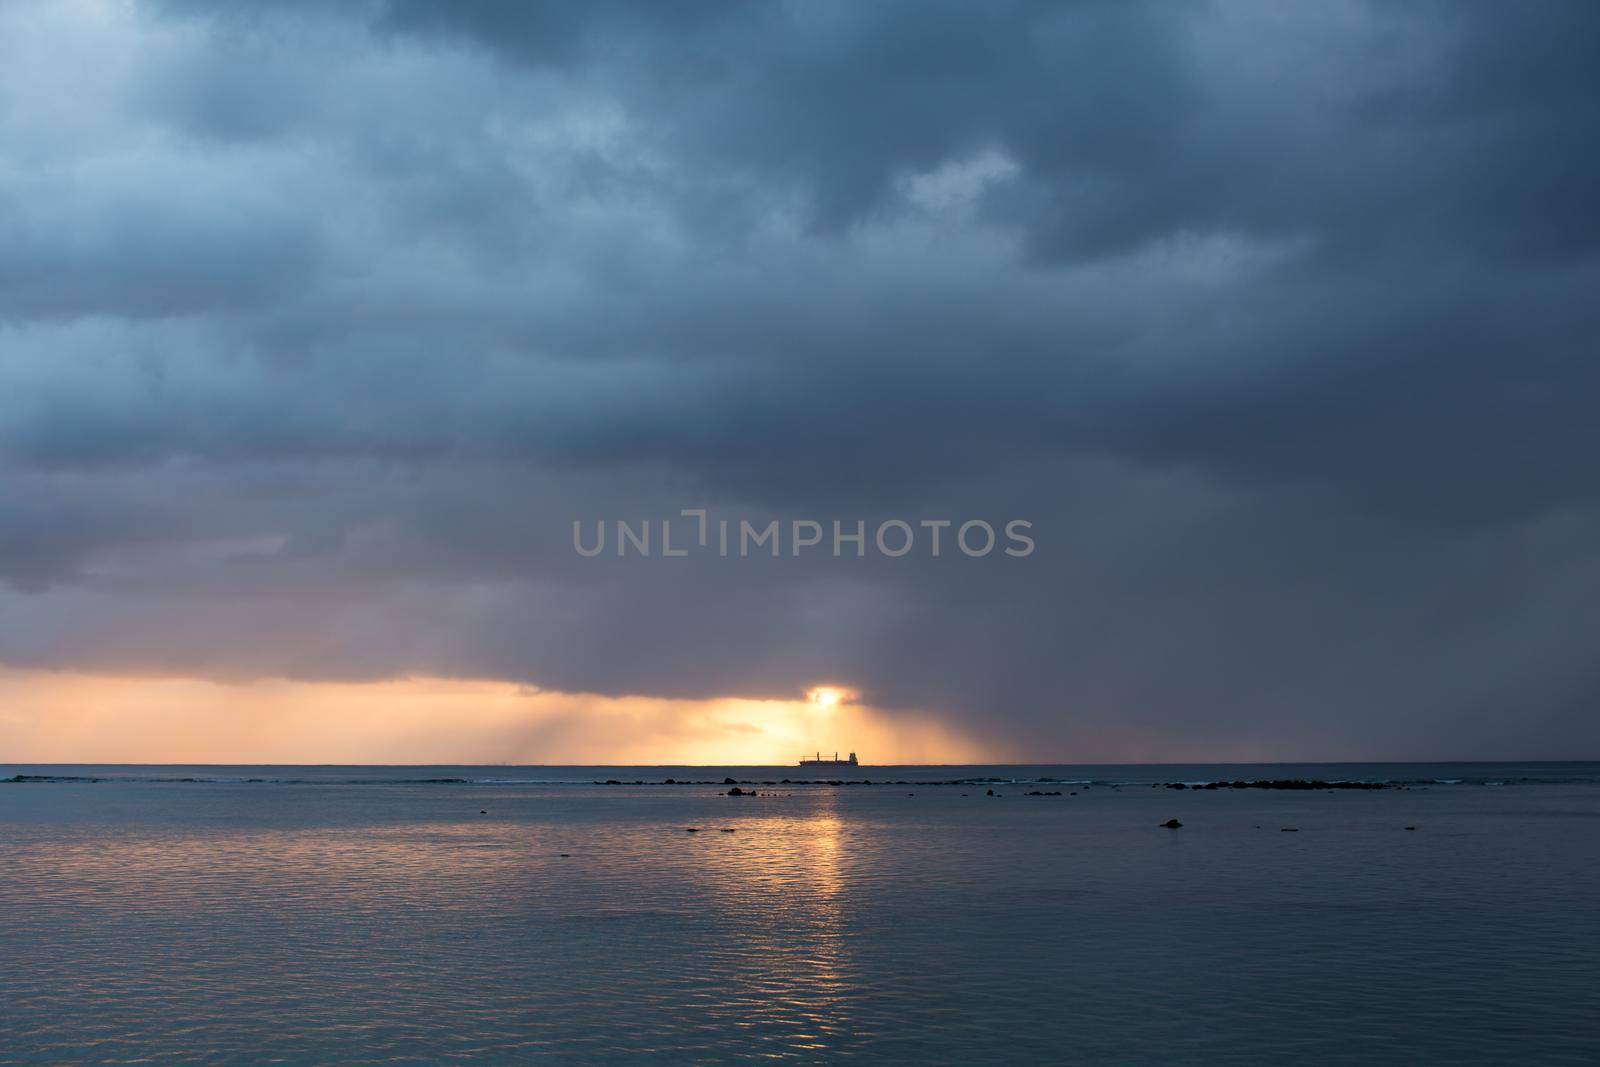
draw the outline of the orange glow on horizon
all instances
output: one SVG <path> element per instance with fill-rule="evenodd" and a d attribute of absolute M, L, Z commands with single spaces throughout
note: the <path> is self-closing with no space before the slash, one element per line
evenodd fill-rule
<path fill-rule="evenodd" d="M 889 713 L 853 702 L 854 692 L 837 686 L 817 687 L 796 700 L 719 699 L 689 700 L 557 692 L 500 681 L 414 677 L 372 682 L 305 682 L 282 679 L 230 682 L 181 677 L 120 676 L 0 669 L 0 753 L 8 763 L 450 763 L 788 765 L 816 749 L 858 751 L 866 763 L 984 762 L 995 757 L 970 739 L 925 716 Z"/>

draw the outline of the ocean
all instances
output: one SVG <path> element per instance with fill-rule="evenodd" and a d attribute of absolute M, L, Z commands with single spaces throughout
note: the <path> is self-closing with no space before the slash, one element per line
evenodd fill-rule
<path fill-rule="evenodd" d="M 962 1063 L 1600 1063 L 1600 763 L 1484 764 L 776 768 L 0 766 L 0 1063 L 58 1063 L 825 1062 Z M 1317 789 L 1205 788 L 1207 782 L 1324 781 Z"/>

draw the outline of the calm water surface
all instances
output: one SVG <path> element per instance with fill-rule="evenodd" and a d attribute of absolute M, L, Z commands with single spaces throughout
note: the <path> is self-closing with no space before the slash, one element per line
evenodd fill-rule
<path fill-rule="evenodd" d="M 1133 768 L 862 768 L 875 785 L 758 785 L 758 798 L 723 797 L 724 785 L 593 785 L 595 779 L 775 780 L 796 770 L 736 768 L 0 768 L 0 774 L 51 777 L 0 785 L 0 1063 L 577 1061 L 1212 1062 L 1600 1062 L 1600 764 Z M 1175 791 L 1148 783 L 1239 778 L 1401 779 L 1411 787 L 1372 792 Z"/>

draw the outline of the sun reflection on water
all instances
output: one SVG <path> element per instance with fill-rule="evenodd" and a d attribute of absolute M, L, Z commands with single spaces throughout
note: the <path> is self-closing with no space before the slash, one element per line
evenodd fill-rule
<path fill-rule="evenodd" d="M 804 798 L 802 806 L 738 820 L 736 846 L 705 850 L 699 875 L 713 890 L 725 920 L 743 942 L 747 960 L 761 962 L 750 970 L 747 1010 L 767 1027 L 786 1032 L 794 1049 L 821 1050 L 852 1028 L 848 1010 L 852 963 L 847 935 L 849 862 L 846 826 L 834 790 L 821 790 Z"/>

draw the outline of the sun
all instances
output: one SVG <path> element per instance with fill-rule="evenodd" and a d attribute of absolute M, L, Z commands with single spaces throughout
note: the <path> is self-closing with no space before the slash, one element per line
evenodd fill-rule
<path fill-rule="evenodd" d="M 831 686 L 818 686 L 808 690 L 806 695 L 809 702 L 822 709 L 832 709 L 845 702 L 852 694 L 847 690 Z"/>

